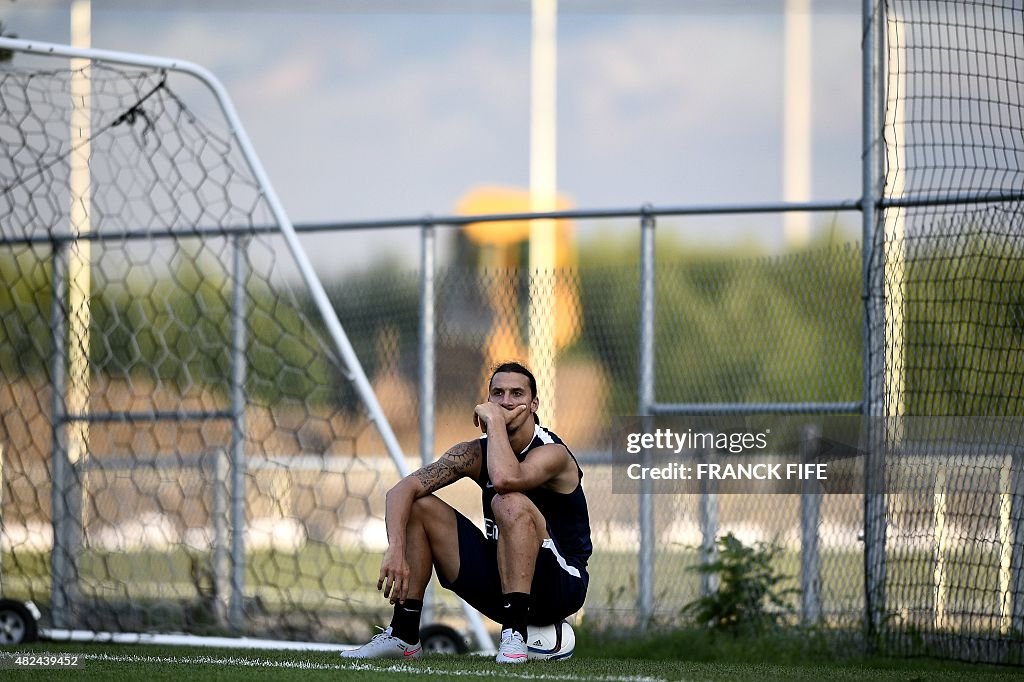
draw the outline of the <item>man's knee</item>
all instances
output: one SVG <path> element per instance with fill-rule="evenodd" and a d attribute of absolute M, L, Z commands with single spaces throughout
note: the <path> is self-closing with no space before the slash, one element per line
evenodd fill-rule
<path fill-rule="evenodd" d="M 428 495 L 415 499 L 412 504 L 410 512 L 410 516 L 414 518 L 421 519 L 432 517 L 437 515 L 439 511 L 439 504 L 437 504 L 442 502 L 435 495 Z"/>
<path fill-rule="evenodd" d="M 522 523 L 527 519 L 535 521 L 540 517 L 540 512 L 532 501 L 522 493 L 513 492 L 495 495 L 491 502 L 491 507 L 494 517 L 495 523 L 501 528 Z"/>
<path fill-rule="evenodd" d="M 437 536 L 456 532 L 456 518 L 452 508 L 439 498 L 433 495 L 427 495 L 414 500 L 410 510 L 410 524 L 415 523 L 422 525 L 430 536 Z"/>

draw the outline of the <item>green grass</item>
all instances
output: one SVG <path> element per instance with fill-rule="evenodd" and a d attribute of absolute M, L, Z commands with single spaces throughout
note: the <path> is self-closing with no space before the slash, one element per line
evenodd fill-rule
<path fill-rule="evenodd" d="M 311 543 L 297 552 L 257 551 L 250 554 L 245 577 L 247 597 L 257 599 L 268 614 L 316 612 L 339 629 L 338 636 L 350 631 L 334 623 L 348 613 L 356 620 L 370 622 L 387 617 L 387 609 L 374 588 L 381 555 Z M 210 625 L 199 610 L 199 586 L 191 569 L 193 560 L 205 569 L 210 558 L 204 552 L 191 555 L 180 549 L 165 551 L 149 550 L 129 552 L 85 551 L 81 558 L 81 595 L 110 605 L 109 614 L 120 614 L 125 627 L 161 630 L 194 628 L 194 621 Z M 946 570 L 949 584 L 958 587 L 949 594 L 949 613 L 989 614 L 989 621 L 976 620 L 976 625 L 985 626 L 999 617 L 997 555 L 984 545 L 947 556 Z M 887 568 L 893 604 L 902 625 L 927 628 L 933 597 L 933 556 L 927 551 L 894 553 Z M 598 551 L 591 560 L 591 580 L 588 604 L 594 615 L 615 618 L 633 611 L 637 596 L 635 553 Z M 687 548 L 655 553 L 655 600 L 659 607 L 658 624 L 673 625 L 686 621 L 678 615 L 681 607 L 699 596 L 700 576 L 689 568 L 699 563 L 696 551 Z M 822 551 L 822 594 L 832 614 L 830 625 L 850 626 L 850 616 L 863 608 L 863 559 L 859 551 Z M 0 557 L 4 570 L 4 597 L 32 600 L 46 610 L 50 589 L 50 572 L 47 554 L 30 552 L 4 553 Z M 780 587 L 798 587 L 799 554 L 786 550 L 777 559 L 778 571 L 791 578 Z M 211 575 L 206 571 L 199 579 L 208 594 Z M 920 612 L 898 612 L 900 605 L 914 605 Z M 132 607 L 131 617 L 123 613 L 127 604 Z M 200 632 L 214 632 L 212 625 Z"/>
<path fill-rule="evenodd" d="M 575 657 L 565 662 L 534 662 L 512 669 L 502 667 L 485 657 L 436 655 L 416 661 L 344 661 L 332 652 L 286 652 L 163 646 L 43 643 L 0 650 L 0 663 L 6 664 L 14 653 L 72 653 L 81 656 L 83 666 L 75 669 L 1 670 L 3 680 L 34 679 L 89 681 L 187 679 L 192 682 L 259 679 L 309 682 L 316 680 L 378 680 L 392 682 L 408 680 L 478 679 L 599 680 L 673 680 L 742 681 L 812 680 L 866 682 L 895 680 L 1005 682 L 1022 677 L 1022 669 L 918 659 L 896 659 L 849 656 L 838 659 L 816 640 L 785 634 L 739 638 L 714 636 L 706 632 L 684 631 L 637 639 L 629 636 L 593 636 L 581 631 Z"/>

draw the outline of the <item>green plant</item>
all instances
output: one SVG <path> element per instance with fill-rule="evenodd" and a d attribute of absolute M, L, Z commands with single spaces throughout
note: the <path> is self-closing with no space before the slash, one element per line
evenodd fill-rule
<path fill-rule="evenodd" d="M 716 540 L 717 556 L 712 561 L 695 566 L 690 569 L 706 575 L 718 576 L 718 587 L 716 591 L 690 602 L 683 607 L 683 613 L 692 615 L 698 623 L 716 630 L 736 633 L 762 630 L 778 624 L 780 618 L 795 611 L 788 598 L 800 591 L 795 588 L 785 588 L 782 584 L 789 579 L 773 567 L 774 560 L 783 550 L 776 544 L 759 541 L 749 546 L 744 544 L 731 532 Z"/>

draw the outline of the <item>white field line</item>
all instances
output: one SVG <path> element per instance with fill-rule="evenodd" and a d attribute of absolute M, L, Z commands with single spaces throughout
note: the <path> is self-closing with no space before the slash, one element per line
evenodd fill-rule
<path fill-rule="evenodd" d="M 165 664 L 189 666 L 202 665 L 216 665 L 228 667 L 279 669 L 359 671 L 405 674 L 434 675 L 442 677 L 485 677 L 501 679 L 544 680 L 571 682 L 664 682 L 659 678 L 640 676 L 625 676 L 607 675 L 586 677 L 535 672 L 530 670 L 508 670 L 506 666 L 499 670 L 462 670 L 440 669 L 414 662 L 398 663 L 388 666 L 378 666 L 354 661 L 344 664 L 333 664 L 310 661 L 282 661 L 263 658 L 199 656 L 169 656 L 90 654 L 79 654 L 85 660 L 139 664 Z M 15 652 L 0 651 L 0 658 L 14 658 Z M 558 665 L 557 661 L 546 665 Z"/>
<path fill-rule="evenodd" d="M 94 643 L 207 647 L 266 650 L 316 651 L 341 651 L 354 648 L 358 645 L 330 643 L 304 642 L 243 637 L 220 637 L 179 634 L 104 632 L 86 630 L 42 629 L 39 635 L 44 639 L 59 643 L 77 642 Z"/>

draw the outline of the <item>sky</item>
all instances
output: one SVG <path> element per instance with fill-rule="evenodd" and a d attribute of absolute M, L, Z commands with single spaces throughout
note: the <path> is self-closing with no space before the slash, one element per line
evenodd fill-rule
<path fill-rule="evenodd" d="M 92 46 L 183 59 L 205 66 L 222 80 L 293 223 L 451 215 L 459 199 L 478 185 L 529 186 L 530 138 L 530 3 L 526 0 L 214 0 L 92 0 Z M 559 189 L 576 207 L 591 209 L 782 201 L 783 0 L 561 0 L 558 21 L 557 177 Z M 860 195 L 860 1 L 812 0 L 812 200 L 850 199 Z M 22 39 L 68 43 L 70 0 L 0 0 L 0 20 Z M 360 248 L 330 248 L 340 237 L 311 237 L 318 267 L 329 270 L 388 256 L 415 261 L 415 241 L 408 232 L 348 235 Z M 728 230 L 700 220 L 678 227 L 693 241 L 737 240 L 773 246 L 781 238 L 778 218 L 731 219 Z M 581 229 L 581 238 L 618 227 L 590 224 Z M 839 219 L 856 226 L 857 219 L 850 214 Z"/>

